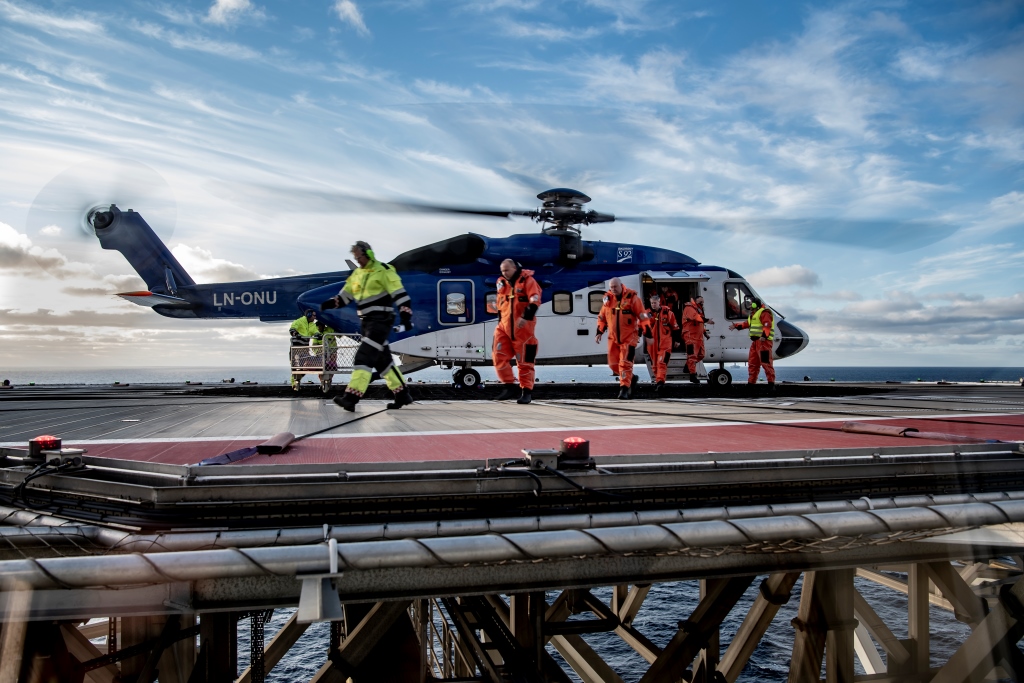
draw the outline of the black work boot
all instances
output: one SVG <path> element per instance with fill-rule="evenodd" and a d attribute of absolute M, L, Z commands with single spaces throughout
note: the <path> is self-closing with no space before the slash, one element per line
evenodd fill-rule
<path fill-rule="evenodd" d="M 637 375 L 634 374 L 631 378 L 630 387 L 630 394 L 636 388 L 640 381 Z"/>
<path fill-rule="evenodd" d="M 696 372 L 691 372 L 689 375 L 689 380 L 691 383 L 698 384 L 700 383 L 699 378 Z"/>
<path fill-rule="evenodd" d="M 399 409 L 406 405 L 414 403 L 409 390 L 407 386 L 405 389 L 394 392 L 394 401 L 386 405 L 386 409 Z"/>
<path fill-rule="evenodd" d="M 529 404 L 532 400 L 532 390 L 530 389 L 523 388 L 521 395 L 517 400 L 517 404 Z"/>
<path fill-rule="evenodd" d="M 360 399 L 356 394 L 347 391 L 340 397 L 334 397 L 334 402 L 348 412 L 354 412 L 356 405 Z"/>
<path fill-rule="evenodd" d="M 770 394 L 775 394 L 776 392 L 776 386 L 775 382 L 768 382 L 768 390 Z"/>
<path fill-rule="evenodd" d="M 654 384 L 653 390 L 656 395 L 660 394 L 661 390 L 665 386 L 665 382 L 663 381 L 659 381 Z"/>
<path fill-rule="evenodd" d="M 629 387 L 621 386 L 619 393 L 617 397 L 620 400 L 628 400 L 630 397 L 630 392 Z"/>
<path fill-rule="evenodd" d="M 504 386 L 503 391 L 497 396 L 495 400 L 502 401 L 509 400 L 513 398 L 516 398 L 519 388 L 518 384 L 514 383 L 506 383 Z"/>

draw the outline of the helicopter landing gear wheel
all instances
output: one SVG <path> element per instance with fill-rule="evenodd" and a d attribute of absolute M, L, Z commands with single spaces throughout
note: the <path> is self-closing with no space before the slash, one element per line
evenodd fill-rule
<path fill-rule="evenodd" d="M 727 370 L 721 369 L 717 369 L 710 372 L 708 376 L 709 384 L 717 386 L 728 386 L 732 384 L 732 376 Z"/>
<path fill-rule="evenodd" d="M 456 371 L 453 376 L 453 382 L 458 387 L 470 389 L 479 386 L 481 379 L 480 374 L 472 368 L 463 368 Z"/>

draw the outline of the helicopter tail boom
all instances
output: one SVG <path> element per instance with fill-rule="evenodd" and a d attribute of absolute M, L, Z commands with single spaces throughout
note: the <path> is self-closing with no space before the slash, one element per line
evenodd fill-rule
<path fill-rule="evenodd" d="M 139 213 L 130 210 L 123 212 L 112 204 L 109 209 L 94 213 L 88 218 L 103 249 L 119 251 L 145 282 L 148 289 L 154 293 L 176 296 L 179 287 L 195 285 L 194 281 Z"/>

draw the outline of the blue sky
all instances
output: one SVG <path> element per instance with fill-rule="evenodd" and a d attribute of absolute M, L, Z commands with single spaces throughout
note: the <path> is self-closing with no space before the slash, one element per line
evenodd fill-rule
<path fill-rule="evenodd" d="M 712 231 L 644 225 L 594 226 L 591 238 L 660 245 L 742 272 L 785 315 L 812 335 L 811 347 L 791 362 L 822 365 L 1021 365 L 1024 162 L 1024 2 L 719 3 L 591 0 L 396 1 L 38 2 L 0 2 L 0 365 L 39 366 L 62 360 L 80 365 L 267 365 L 279 362 L 281 327 L 256 324 L 170 321 L 110 296 L 136 285 L 120 257 L 46 239 L 31 209 L 39 197 L 68 192 L 54 177 L 102 185 L 105 159 L 133 159 L 153 169 L 165 182 L 160 200 L 173 199 L 173 211 L 147 210 L 144 190 L 136 208 L 155 225 L 196 280 L 213 281 L 338 269 L 352 240 L 368 236 L 385 259 L 416 245 L 470 230 L 492 235 L 532 231 L 529 222 L 306 213 L 268 196 L 233 204 L 217 182 L 274 184 L 457 204 L 532 207 L 536 191 L 566 185 L 589 193 L 595 209 L 623 215 L 693 215 L 713 220 L 820 218 L 823 234 L 831 219 L 909 221 L 919 248 L 873 248 L 781 237 L 764 230 Z"/>

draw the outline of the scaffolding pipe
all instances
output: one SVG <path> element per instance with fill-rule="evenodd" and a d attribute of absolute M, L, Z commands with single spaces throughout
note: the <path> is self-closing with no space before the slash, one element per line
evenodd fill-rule
<path fill-rule="evenodd" d="M 494 563 L 551 561 L 565 558 L 676 552 L 693 549 L 733 547 L 764 543 L 862 537 L 898 540 L 894 535 L 939 530 L 955 530 L 1024 521 L 1024 500 L 998 501 L 735 519 L 498 534 L 352 542 L 337 544 L 338 568 L 340 572 L 382 569 L 483 565 Z M 325 543 L 301 546 L 206 550 L 0 561 L 0 576 L 36 589 L 121 586 L 272 575 L 286 577 L 328 573 L 332 566 Z"/>
<path fill-rule="evenodd" d="M 138 534 L 94 525 L 78 525 L 68 520 L 0 506 L 0 522 L 24 521 L 24 526 L 0 527 L 0 541 L 21 547 L 64 541 L 87 541 L 113 550 L 152 553 L 232 548 L 281 547 L 313 544 L 333 539 L 339 543 L 466 536 L 667 524 L 719 520 L 724 521 L 754 518 L 898 509 L 944 505 L 1024 501 L 1024 491 L 967 494 L 925 495 L 834 501 L 706 508 L 504 518 L 390 523 L 318 527 Z"/>

